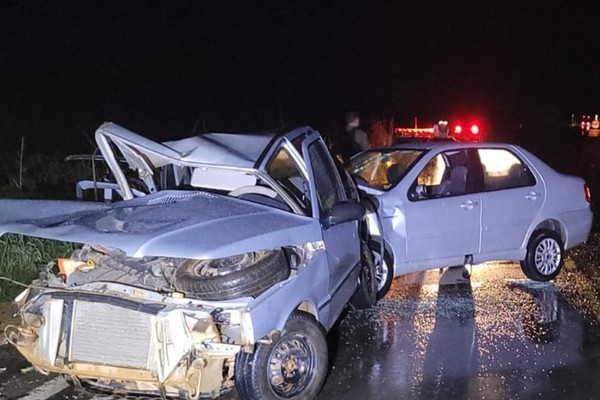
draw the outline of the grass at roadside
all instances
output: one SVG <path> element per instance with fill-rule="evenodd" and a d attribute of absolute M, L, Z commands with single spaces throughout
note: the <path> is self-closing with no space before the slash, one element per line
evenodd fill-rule
<path fill-rule="evenodd" d="M 64 162 L 64 155 L 58 154 L 51 155 L 30 153 L 26 151 L 23 158 L 19 158 L 19 152 L 23 150 L 4 149 L 0 156 L 0 198 L 70 199 L 74 198 L 76 182 L 82 179 L 88 179 L 93 176 L 90 164 L 86 162 Z M 59 257 L 69 256 L 76 245 L 62 242 L 25 237 L 18 235 L 5 235 L 0 237 L 0 276 L 27 284 L 37 277 L 39 267 Z M 0 280 L 0 301 L 10 301 L 21 291 L 22 287 Z"/>
<path fill-rule="evenodd" d="M 60 257 L 65 257 L 70 255 L 77 245 L 71 243 L 58 241 L 34 238 L 17 235 L 8 234 L 0 237 L 0 276 L 6 277 L 27 284 L 37 277 L 40 266 L 46 265 L 49 261 L 53 261 Z M 5 301 L 9 301 L 22 290 L 22 287 L 0 280 L 0 302 Z"/>

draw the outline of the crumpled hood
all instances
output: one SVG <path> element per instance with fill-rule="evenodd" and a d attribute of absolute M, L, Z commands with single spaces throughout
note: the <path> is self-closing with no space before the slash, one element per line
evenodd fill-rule
<path fill-rule="evenodd" d="M 322 240 L 319 222 L 310 218 L 237 199 L 204 192 L 164 191 L 155 194 L 109 205 L 69 201 L 23 200 L 0 200 L 0 235 L 9 232 L 50 239 L 105 246 L 122 250 L 132 257 L 153 256 L 206 259 L 225 257 L 251 251 L 267 249 Z"/>

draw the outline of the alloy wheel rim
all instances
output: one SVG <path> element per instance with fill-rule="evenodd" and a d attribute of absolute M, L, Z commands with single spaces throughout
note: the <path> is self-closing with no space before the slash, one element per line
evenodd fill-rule
<path fill-rule="evenodd" d="M 535 250 L 534 259 L 536 268 L 542 275 L 549 275 L 555 272 L 559 267 L 562 257 L 562 253 L 558 242 L 551 238 L 544 238 L 538 245 Z"/>
<path fill-rule="evenodd" d="M 269 382 L 272 389 L 279 397 L 288 399 L 297 395 L 303 391 L 313 379 L 316 365 L 316 360 L 312 349 L 306 337 L 296 334 L 278 342 L 273 350 L 269 359 L 268 369 L 269 375 Z"/>

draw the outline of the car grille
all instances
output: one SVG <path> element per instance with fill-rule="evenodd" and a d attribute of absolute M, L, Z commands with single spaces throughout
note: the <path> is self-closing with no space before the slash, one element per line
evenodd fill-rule
<path fill-rule="evenodd" d="M 104 303 L 81 301 L 75 301 L 73 311 L 73 321 L 71 333 L 70 361 L 106 365 L 129 368 L 150 369 L 152 363 L 152 316 L 149 314 Z"/>

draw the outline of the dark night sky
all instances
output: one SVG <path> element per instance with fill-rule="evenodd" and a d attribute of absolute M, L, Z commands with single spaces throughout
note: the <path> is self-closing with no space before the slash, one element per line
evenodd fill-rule
<path fill-rule="evenodd" d="M 415 115 L 426 117 L 478 114 L 494 122 L 552 115 L 566 118 L 571 112 L 600 113 L 600 45 L 600 16 L 594 2 L 501 2 L 484 1 L 464 2 L 392 1 L 384 2 L 288 2 L 126 1 L 1 1 L 0 7 L 0 137 L 7 147 L 17 143 L 22 134 L 31 142 L 38 140 L 47 148 L 75 146 L 85 142 L 82 131 L 90 135 L 101 122 L 110 120 L 158 140 L 183 137 L 206 124 L 209 130 L 252 130 L 278 127 L 280 107 L 287 125 L 309 124 L 328 129 L 347 108 L 357 108 L 369 116 L 392 115 L 407 122 Z"/>

